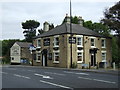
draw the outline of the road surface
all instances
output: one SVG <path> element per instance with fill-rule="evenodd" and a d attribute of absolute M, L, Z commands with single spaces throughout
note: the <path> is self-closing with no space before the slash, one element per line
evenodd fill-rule
<path fill-rule="evenodd" d="M 13 66 L 7 65 L 9 66 L 3 66 L 1 71 L 0 72 L 2 75 L 2 88 L 63 88 L 73 90 L 75 88 L 118 88 L 118 75 L 107 74 L 103 73 L 85 72 L 79 70 L 61 69 L 49 68 L 45 68 L 37 66 L 38 67 L 34 66 Z"/>

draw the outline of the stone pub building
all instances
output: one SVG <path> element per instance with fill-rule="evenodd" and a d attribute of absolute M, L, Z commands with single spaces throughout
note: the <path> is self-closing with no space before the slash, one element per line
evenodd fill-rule
<path fill-rule="evenodd" d="M 33 43 L 36 47 L 36 51 L 34 51 L 34 53 L 36 56 L 36 58 L 34 58 L 34 65 L 46 66 L 53 67 L 57 67 L 70 68 L 71 62 L 71 48 L 70 50 L 71 40 L 72 42 L 72 65 L 73 65 L 77 68 L 82 68 L 82 66 L 86 66 L 88 68 L 93 68 L 97 66 L 99 67 L 100 63 L 106 63 L 106 67 L 110 67 L 112 59 L 111 56 L 111 39 L 112 38 L 103 36 L 91 30 L 84 27 L 83 26 L 83 21 L 82 17 L 79 17 L 79 24 L 72 24 L 72 35 L 73 33 L 72 41 L 70 35 L 71 35 L 70 28 L 70 17 L 68 16 L 66 16 L 66 23 L 60 25 L 55 27 L 54 29 L 49 30 L 49 23 L 45 22 L 44 25 L 43 30 L 45 31 L 44 33 L 39 35 L 34 38 Z"/>

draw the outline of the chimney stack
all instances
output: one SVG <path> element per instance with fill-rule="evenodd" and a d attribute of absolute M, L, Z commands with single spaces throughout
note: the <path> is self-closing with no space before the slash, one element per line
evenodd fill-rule
<path fill-rule="evenodd" d="M 78 19 L 78 24 L 82 26 L 83 26 L 83 20 L 81 16 L 79 16 Z"/>
<path fill-rule="evenodd" d="M 45 21 L 43 25 L 43 29 L 45 32 L 49 31 L 49 23 Z"/>
<path fill-rule="evenodd" d="M 70 16 L 69 18 L 68 14 L 66 14 L 65 21 L 66 23 L 70 24 Z"/>

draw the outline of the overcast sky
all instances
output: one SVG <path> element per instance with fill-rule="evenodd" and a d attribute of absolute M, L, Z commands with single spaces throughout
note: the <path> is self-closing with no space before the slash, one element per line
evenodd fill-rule
<path fill-rule="evenodd" d="M 40 22 L 40 27 L 37 28 L 39 29 L 43 28 L 43 24 L 46 20 L 47 21 L 50 23 L 52 23 L 56 26 L 61 24 L 67 12 L 69 15 L 69 0 L 56 0 L 58 1 L 52 0 L 39 0 L 41 1 L 35 0 L 30 0 L 25 2 L 24 0 L 17 0 L 17 2 L 14 1 L 8 2 L 8 0 L 1 0 L 0 3 L 0 29 L 2 30 L 0 33 L 0 40 L 7 39 L 24 39 L 23 30 L 21 24 L 21 22 L 25 22 L 27 20 L 35 20 L 39 22 Z M 99 22 L 102 17 L 103 19 L 103 10 L 104 12 L 105 8 L 108 8 L 114 5 L 115 3 L 119 1 L 120 0 L 72 0 L 72 16 L 82 16 L 85 21 L 90 20 L 91 20 L 94 22 Z"/>

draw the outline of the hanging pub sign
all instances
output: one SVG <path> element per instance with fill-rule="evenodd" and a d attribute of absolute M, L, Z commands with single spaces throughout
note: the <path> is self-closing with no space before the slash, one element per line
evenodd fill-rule
<path fill-rule="evenodd" d="M 52 61 L 52 53 L 49 53 L 48 57 L 50 61 L 51 59 Z"/>
<path fill-rule="evenodd" d="M 69 37 L 69 43 L 75 44 L 76 42 L 76 37 Z"/>

